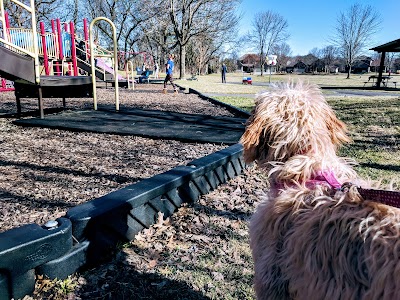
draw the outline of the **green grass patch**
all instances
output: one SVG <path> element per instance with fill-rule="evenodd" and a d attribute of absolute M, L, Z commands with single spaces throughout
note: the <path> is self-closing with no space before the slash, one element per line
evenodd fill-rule
<path fill-rule="evenodd" d="M 237 97 L 223 96 L 216 96 L 212 98 L 239 108 L 246 111 L 251 112 L 251 111 L 254 106 L 254 99 L 252 98 Z"/>

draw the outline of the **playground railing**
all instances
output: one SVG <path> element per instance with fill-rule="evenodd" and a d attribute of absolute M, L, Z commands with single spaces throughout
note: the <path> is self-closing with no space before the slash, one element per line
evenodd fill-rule
<path fill-rule="evenodd" d="M 31 29 L 15 28 L 9 28 L 9 34 L 10 42 L 19 47 L 23 49 L 28 51 L 33 52 L 33 32 Z M 57 36 L 52 33 L 46 33 L 45 36 L 48 58 L 58 58 L 59 49 L 57 41 Z M 38 39 L 39 55 L 44 56 L 41 35 L 40 33 L 37 33 Z"/>
<path fill-rule="evenodd" d="M 18 0 L 11 0 L 8 2 L 12 2 L 17 5 L 21 8 L 25 10 L 30 16 L 31 26 L 32 32 L 30 36 L 32 37 L 29 44 L 31 46 L 29 50 L 20 47 L 14 44 L 7 39 L 9 34 L 8 30 L 9 26 L 7 20 L 4 8 L 4 1 L 0 1 L 0 19 L 2 26 L 3 33 L 1 39 L 0 37 L 0 42 L 4 44 L 8 48 L 14 51 L 20 51 L 25 54 L 33 58 L 34 63 L 35 83 L 38 84 L 40 83 L 40 77 L 38 47 L 38 37 L 36 33 L 36 29 L 37 25 L 36 23 L 35 6 L 35 1 L 31 0 L 26 4 Z"/>
<path fill-rule="evenodd" d="M 58 58 L 59 51 L 59 47 L 57 41 L 57 35 L 52 33 L 45 33 L 44 35 L 46 43 L 47 54 L 49 59 L 53 59 Z M 39 38 L 39 55 L 43 56 L 44 55 L 43 51 L 42 42 L 41 38 Z"/>
<path fill-rule="evenodd" d="M 33 36 L 33 30 L 29 29 L 17 28 L 9 28 L 9 41 L 13 44 L 25 50 L 33 53 L 34 51 Z M 19 51 L 17 50 L 17 52 L 21 52 Z"/>
<path fill-rule="evenodd" d="M 0 81 L 1 83 L 0 88 L 0 92 L 13 91 L 15 90 L 14 85 L 14 83 L 13 82 L 0 77 Z"/>
<path fill-rule="evenodd" d="M 108 57 L 113 56 L 113 51 L 110 51 L 102 47 L 97 45 L 95 49 L 95 52 L 97 57 L 101 57 L 103 56 Z"/>

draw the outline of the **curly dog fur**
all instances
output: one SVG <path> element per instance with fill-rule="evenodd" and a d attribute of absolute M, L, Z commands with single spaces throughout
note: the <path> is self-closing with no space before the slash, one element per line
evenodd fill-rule
<path fill-rule="evenodd" d="M 349 140 L 345 124 L 338 119 L 317 86 L 299 82 L 278 85 L 270 91 L 257 95 L 256 105 L 246 125 L 246 130 L 241 139 L 244 149 L 244 160 L 249 163 L 254 161 L 261 167 L 269 171 L 270 190 L 252 218 L 250 224 L 250 241 L 255 267 L 255 290 L 258 299 L 400 299 L 400 209 L 362 199 L 354 185 L 346 191 L 338 190 L 327 178 L 332 177 L 339 183 L 351 182 L 362 187 L 368 187 L 368 183 L 359 178 L 353 169 L 351 161 L 337 156 L 337 148 Z"/>

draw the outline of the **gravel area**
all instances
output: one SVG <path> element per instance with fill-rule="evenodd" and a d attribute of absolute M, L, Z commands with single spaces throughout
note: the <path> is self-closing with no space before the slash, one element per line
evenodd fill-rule
<path fill-rule="evenodd" d="M 223 149 L 226 145 L 183 143 L 171 140 L 155 140 L 138 137 L 104 134 L 71 132 L 44 128 L 25 128 L 14 125 L 11 118 L 0 118 L 0 201 L 0 232 L 5 231 L 14 227 L 33 222 L 41 224 L 61 216 L 71 207 L 106 194 L 125 186 L 168 170 L 178 165 L 183 165 L 193 160 Z M 162 86 L 151 84 L 136 85 L 136 91 L 120 89 L 121 109 L 128 107 L 164 110 L 187 113 L 232 116 L 228 111 L 199 98 L 197 95 L 181 93 L 177 95 L 172 95 L 172 90 L 166 95 L 161 93 Z M 13 92 L 0 93 L 0 112 L 16 112 L 15 98 Z M 115 104 L 114 89 L 97 88 L 98 104 L 111 106 Z M 92 99 L 67 99 L 67 109 L 92 108 Z M 22 99 L 22 110 L 37 109 L 37 99 Z M 62 99 L 44 99 L 45 108 L 62 106 Z"/>

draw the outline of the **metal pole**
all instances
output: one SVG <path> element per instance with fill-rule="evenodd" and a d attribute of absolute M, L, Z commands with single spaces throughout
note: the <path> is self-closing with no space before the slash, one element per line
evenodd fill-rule
<path fill-rule="evenodd" d="M 77 58 L 76 53 L 75 34 L 74 24 L 71 20 L 70 25 L 71 43 L 71 54 L 72 58 L 73 70 L 74 76 L 78 76 Z"/>
<path fill-rule="evenodd" d="M 86 60 L 87 60 L 89 56 L 89 52 L 88 50 L 89 42 L 88 44 L 89 37 L 88 28 L 87 19 L 85 18 L 83 19 L 84 29 L 84 38 L 85 44 Z"/>
<path fill-rule="evenodd" d="M 114 51 L 113 55 L 114 63 L 114 71 L 115 93 L 115 99 L 116 111 L 119 111 L 119 95 L 118 72 L 118 64 L 117 49 L 116 28 L 112 21 L 107 18 L 103 17 L 96 17 L 90 24 L 89 29 L 90 43 L 91 63 L 92 71 L 93 89 L 94 109 L 97 110 L 97 102 L 96 87 L 94 57 L 95 53 L 93 47 L 93 27 L 96 22 L 103 20 L 109 23 L 112 28 L 113 32 L 113 37 Z"/>
<path fill-rule="evenodd" d="M 56 20 L 57 28 L 58 37 L 59 51 L 59 58 L 62 64 L 63 57 L 64 59 L 63 51 L 62 34 L 60 18 Z"/>
<path fill-rule="evenodd" d="M 44 60 L 45 75 L 46 73 L 47 77 L 50 73 L 49 70 L 49 63 L 47 49 L 46 38 L 44 24 L 43 22 L 40 22 L 41 37 Z"/>
<path fill-rule="evenodd" d="M 51 21 L 51 25 L 53 34 L 57 36 L 57 43 L 56 41 L 55 45 L 58 49 L 58 53 L 56 50 L 56 52 L 59 56 L 59 45 L 58 47 L 56 46 L 60 43 L 58 43 L 58 36 L 56 28 L 56 24 L 55 20 L 52 19 Z M 56 74 L 60 74 L 60 67 L 56 62 L 55 66 L 55 70 Z M 53 75 L 55 75 L 54 72 L 54 63 L 53 66 Z"/>

